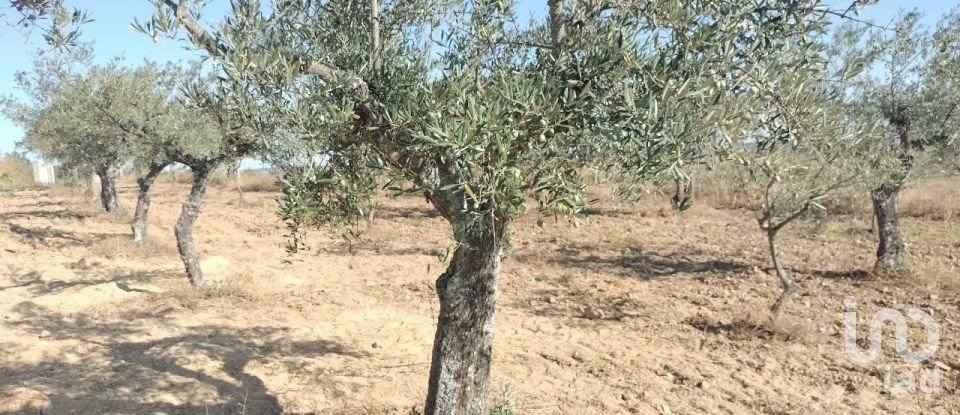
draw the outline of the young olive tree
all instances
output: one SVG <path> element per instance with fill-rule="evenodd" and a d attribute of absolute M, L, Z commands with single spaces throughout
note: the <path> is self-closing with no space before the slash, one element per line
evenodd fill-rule
<path fill-rule="evenodd" d="M 778 242 L 779 231 L 811 211 L 826 209 L 824 204 L 838 189 L 858 186 L 869 187 L 871 180 L 876 183 L 875 155 L 871 153 L 871 138 L 877 133 L 875 125 L 847 115 L 842 98 L 842 91 L 832 84 L 843 82 L 843 75 L 825 79 L 823 70 L 783 71 L 779 64 L 761 68 L 759 79 L 765 72 L 776 75 L 765 77 L 768 81 L 753 83 L 747 98 L 753 106 L 750 121 L 744 124 L 744 139 L 732 154 L 732 160 L 737 169 L 740 187 L 750 197 L 759 227 L 764 232 L 774 270 L 780 281 L 782 292 L 771 308 L 771 321 L 775 322 L 795 289 L 793 281 L 782 264 Z M 787 49 L 794 59 L 816 59 L 818 48 L 812 47 L 813 55 Z"/>
<path fill-rule="evenodd" d="M 198 11 L 190 1 L 156 0 L 157 13 L 151 21 L 134 25 L 151 34 L 186 29 L 190 42 L 220 63 L 222 76 L 233 85 L 232 92 L 249 104 L 236 106 L 245 122 L 276 129 L 320 147 L 324 156 L 287 177 L 282 209 L 292 221 L 307 224 L 349 221 L 360 215 L 359 202 L 370 196 L 370 175 L 381 174 L 413 185 L 401 191 L 421 191 L 451 226 L 456 247 L 446 271 L 435 281 L 440 306 L 425 407 L 426 414 L 485 414 L 492 352 L 493 323 L 497 286 L 513 220 L 526 210 L 525 198 L 536 198 L 538 210 L 574 214 L 585 204 L 579 171 L 600 148 L 624 146 L 643 156 L 636 171 L 657 172 L 685 138 L 659 123 L 667 117 L 658 109 L 703 108 L 724 98 L 721 90 L 711 95 L 664 74 L 706 71 L 730 58 L 736 38 L 775 38 L 787 23 L 804 22 L 814 10 L 815 3 L 654 1 L 642 3 L 548 2 L 547 20 L 525 25 L 518 22 L 511 1 L 315 2 L 303 0 L 277 0 L 268 14 L 257 1 L 234 1 L 230 18 L 209 28 L 194 19 Z"/>
<path fill-rule="evenodd" d="M 883 181 L 870 191 L 877 228 L 879 242 L 874 270 L 878 275 L 905 276 L 911 273 L 905 258 L 905 246 L 900 230 L 897 203 L 901 190 L 922 171 L 917 164 L 926 155 L 938 154 L 946 160 L 955 159 L 958 153 L 956 137 L 960 120 L 960 92 L 958 88 L 960 60 L 956 51 L 960 43 L 959 11 L 955 10 L 943 18 L 932 36 L 920 23 L 920 14 L 915 11 L 901 15 L 889 30 L 875 29 L 861 42 L 863 27 L 848 25 L 837 32 L 837 47 L 847 59 L 870 59 L 871 64 L 853 84 L 853 94 L 858 100 L 857 112 L 871 116 L 886 123 L 889 133 L 879 138 L 877 154 L 881 157 L 893 152 L 897 158 L 882 171 Z"/>

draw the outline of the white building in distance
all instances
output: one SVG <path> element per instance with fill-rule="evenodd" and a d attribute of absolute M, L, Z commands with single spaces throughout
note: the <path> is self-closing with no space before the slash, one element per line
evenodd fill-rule
<path fill-rule="evenodd" d="M 32 161 L 33 173 L 33 178 L 35 183 L 45 185 L 51 185 L 55 184 L 55 170 L 53 164 L 42 160 Z"/>

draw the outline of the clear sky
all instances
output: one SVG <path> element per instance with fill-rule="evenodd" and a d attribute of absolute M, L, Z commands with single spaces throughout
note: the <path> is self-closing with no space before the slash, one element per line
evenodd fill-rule
<path fill-rule="evenodd" d="M 153 14 L 153 6 L 146 0 L 76 0 L 67 2 L 69 6 L 87 9 L 95 21 L 82 27 L 84 41 L 93 42 L 97 62 L 106 62 L 117 56 L 124 56 L 128 62 L 136 63 L 144 59 L 160 62 L 190 60 L 196 56 L 193 52 L 186 50 L 178 42 L 162 39 L 155 45 L 149 37 L 133 31 L 128 25 L 135 18 L 145 21 Z M 29 70 L 32 62 L 31 56 L 37 48 L 44 46 L 39 33 L 25 33 L 0 25 L 0 94 L 23 95 L 15 88 L 14 75 L 18 70 Z M 960 4 L 960 0 L 880 0 L 879 4 L 864 10 L 860 17 L 885 24 L 895 17 L 900 9 L 917 7 L 925 14 L 925 22 L 932 25 L 952 8 Z M 10 152 L 22 137 L 23 131 L 0 115 L 0 152 Z M 229 6 L 228 0 L 212 0 L 204 16 L 210 19 L 222 16 Z M 539 7 L 546 8 L 546 0 L 517 0 L 521 3 L 519 15 L 535 13 Z M 852 0 L 830 0 L 838 8 L 844 7 Z M 9 14 L 6 19 L 13 18 Z"/>

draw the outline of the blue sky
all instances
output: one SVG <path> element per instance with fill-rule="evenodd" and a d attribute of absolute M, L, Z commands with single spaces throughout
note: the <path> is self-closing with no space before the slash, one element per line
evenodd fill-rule
<path fill-rule="evenodd" d="M 135 17 L 145 21 L 152 15 L 153 7 L 147 0 L 77 0 L 68 2 L 69 6 L 87 9 L 95 21 L 83 26 L 83 40 L 93 42 L 97 62 L 106 62 L 117 56 L 124 56 L 128 62 L 138 62 L 145 59 L 161 62 L 174 61 L 188 61 L 195 57 L 195 52 L 185 50 L 181 44 L 168 40 L 161 40 L 159 44 L 154 44 L 149 37 L 132 31 L 128 25 Z M 24 33 L 5 26 L 0 26 L 0 49 L 3 53 L 0 63 L 0 94 L 21 95 L 15 86 L 14 75 L 18 70 L 30 70 L 32 60 L 31 56 L 37 48 L 43 46 L 39 33 Z M 917 1 L 899 0 L 881 0 L 879 4 L 872 6 L 863 12 L 861 17 L 884 24 L 890 21 L 903 8 L 919 7 L 925 16 L 925 22 L 932 25 L 953 7 L 960 5 L 960 0 L 928 0 L 917 6 Z M 8 152 L 15 149 L 15 143 L 22 138 L 23 130 L 0 116 L 0 152 Z M 204 16 L 211 19 L 222 16 L 229 6 L 228 0 L 211 0 Z M 521 5 L 519 15 L 529 14 L 540 7 L 546 8 L 546 1 L 517 0 Z M 839 8 L 845 7 L 852 0 L 831 0 Z"/>

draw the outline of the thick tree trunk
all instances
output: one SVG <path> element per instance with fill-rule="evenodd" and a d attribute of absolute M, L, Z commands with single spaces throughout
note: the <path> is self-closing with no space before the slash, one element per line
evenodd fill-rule
<path fill-rule="evenodd" d="M 768 245 L 774 267 L 780 281 L 782 290 L 780 295 L 771 308 L 771 320 L 776 321 L 780 314 L 782 309 L 793 293 L 795 288 L 793 282 L 780 262 L 779 251 L 776 241 L 778 229 L 769 229 L 767 232 Z"/>
<path fill-rule="evenodd" d="M 484 220 L 473 224 L 473 229 L 465 232 L 447 270 L 437 279 L 436 288 L 441 303 L 433 350 L 425 415 L 463 415 L 486 414 L 486 401 L 490 379 L 495 301 L 507 224 L 501 221 L 498 229 L 491 229 Z"/>
<path fill-rule="evenodd" d="M 204 282 L 197 253 L 193 243 L 192 235 L 194 222 L 200 213 L 202 200 L 205 193 L 210 175 L 217 165 L 212 164 L 201 164 L 191 167 L 193 175 L 193 181 L 188 198 L 183 204 L 181 214 L 175 226 L 175 234 L 180 255 L 191 283 L 196 287 L 202 286 Z"/>
<path fill-rule="evenodd" d="M 121 209 L 118 200 L 116 188 L 116 177 L 111 172 L 109 168 L 104 167 L 97 169 L 97 174 L 100 180 L 100 185 L 101 189 L 100 194 L 101 203 L 105 211 L 111 213 L 119 213 Z"/>
<path fill-rule="evenodd" d="M 904 243 L 900 232 L 898 219 L 897 206 L 900 190 L 900 186 L 894 185 L 884 185 L 871 192 L 879 241 L 874 272 L 880 275 L 900 277 L 909 275 L 909 269 L 904 259 Z"/>
<path fill-rule="evenodd" d="M 137 203 L 132 228 L 134 242 L 141 242 L 145 239 L 147 231 L 146 225 L 150 203 L 150 196 L 149 191 L 156 178 L 160 175 L 166 165 L 151 165 L 146 174 L 137 180 L 139 190 Z"/>

